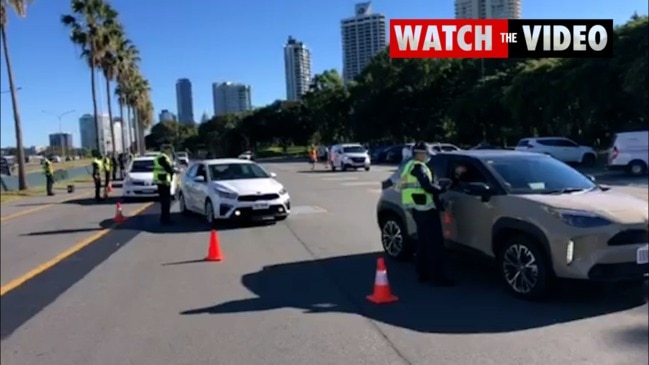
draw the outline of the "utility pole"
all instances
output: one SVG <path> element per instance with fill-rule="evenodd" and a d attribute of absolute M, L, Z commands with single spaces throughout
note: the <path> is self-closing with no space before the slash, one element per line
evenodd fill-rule
<path fill-rule="evenodd" d="M 75 110 L 70 110 L 60 114 L 58 114 L 44 110 L 41 111 L 44 113 L 53 116 L 57 117 L 58 121 L 58 128 L 59 140 L 61 152 L 61 157 L 64 158 L 66 157 L 66 149 L 64 146 L 64 140 L 62 130 L 62 118 L 67 115 L 75 112 Z"/>

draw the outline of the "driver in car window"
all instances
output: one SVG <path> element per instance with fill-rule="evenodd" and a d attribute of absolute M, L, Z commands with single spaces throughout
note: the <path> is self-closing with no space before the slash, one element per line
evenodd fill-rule
<path fill-rule="evenodd" d="M 459 164 L 455 167 L 452 181 L 453 183 L 456 187 L 460 187 L 464 185 L 467 181 L 467 169 L 466 165 L 462 164 Z"/>

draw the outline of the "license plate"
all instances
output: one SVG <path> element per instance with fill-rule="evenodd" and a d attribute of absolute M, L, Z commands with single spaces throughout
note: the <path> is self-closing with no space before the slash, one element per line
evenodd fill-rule
<path fill-rule="evenodd" d="M 640 264 L 645 264 L 649 263 L 649 245 L 645 247 L 639 248 L 637 251 L 637 263 Z"/>
<path fill-rule="evenodd" d="M 270 208 L 268 203 L 257 203 L 252 206 L 253 211 L 254 210 L 262 210 Z"/>

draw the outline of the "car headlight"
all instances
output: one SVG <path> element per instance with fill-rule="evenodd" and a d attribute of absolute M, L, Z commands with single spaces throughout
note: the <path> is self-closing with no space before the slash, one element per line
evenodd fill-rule
<path fill-rule="evenodd" d="M 287 190 L 284 188 L 282 188 L 279 192 L 280 195 L 284 195 L 287 194 Z"/>
<path fill-rule="evenodd" d="M 236 199 L 238 195 L 236 193 L 220 189 L 214 189 L 215 193 L 221 198 L 226 199 Z"/>
<path fill-rule="evenodd" d="M 611 221 L 592 212 L 580 210 L 548 208 L 548 212 L 556 217 L 568 225 L 580 228 L 589 228 L 605 226 L 613 223 Z"/>
<path fill-rule="evenodd" d="M 348 161 L 350 159 L 349 156 L 344 155 L 343 158 L 344 161 Z"/>

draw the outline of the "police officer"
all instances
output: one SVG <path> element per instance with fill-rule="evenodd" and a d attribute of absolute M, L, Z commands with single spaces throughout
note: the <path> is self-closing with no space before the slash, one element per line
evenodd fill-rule
<path fill-rule="evenodd" d="M 413 158 L 407 162 L 403 169 L 399 186 L 404 207 L 411 210 L 417 228 L 418 240 L 416 255 L 416 269 L 419 282 L 428 282 L 437 287 L 451 286 L 455 283 L 446 277 L 444 268 L 445 258 L 444 240 L 439 211 L 440 203 L 439 194 L 445 191 L 436 184 L 433 173 L 426 164 L 428 157 L 428 149 L 424 141 L 414 144 L 413 151 Z"/>
<path fill-rule="evenodd" d="M 116 181 L 117 179 L 117 167 L 119 166 L 117 158 L 115 155 L 116 154 L 111 154 L 110 159 L 111 159 L 112 175 L 112 181 Z"/>
<path fill-rule="evenodd" d="M 170 146 L 165 146 L 157 156 L 154 161 L 153 176 L 154 183 L 157 185 L 161 210 L 160 219 L 160 223 L 163 225 L 168 225 L 172 224 L 170 217 L 171 199 L 171 189 L 172 177 L 175 172 L 172 161 L 170 156 L 172 152 Z"/>
<path fill-rule="evenodd" d="M 43 160 L 42 166 L 44 175 L 46 180 L 46 191 L 48 196 L 52 196 L 54 195 L 53 188 L 54 181 L 53 174 L 53 170 L 52 163 L 48 158 L 44 157 Z"/>
<path fill-rule="evenodd" d="M 94 184 L 95 194 L 95 200 L 98 202 L 102 200 L 101 193 L 101 186 L 102 188 L 101 180 L 101 176 L 104 171 L 103 163 L 103 159 L 100 158 L 99 152 L 97 150 L 93 151 L 92 170 L 92 175 Z"/>
<path fill-rule="evenodd" d="M 104 156 L 103 161 L 103 165 L 105 177 L 105 188 L 108 189 L 110 184 L 111 179 L 112 161 L 108 154 Z"/>

